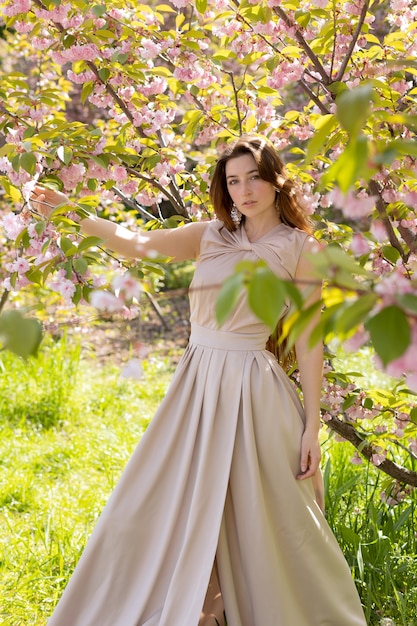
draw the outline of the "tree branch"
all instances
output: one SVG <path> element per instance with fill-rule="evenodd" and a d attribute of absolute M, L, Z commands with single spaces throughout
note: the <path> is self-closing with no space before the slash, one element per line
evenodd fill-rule
<path fill-rule="evenodd" d="M 281 7 L 274 7 L 274 11 L 284 22 L 289 28 L 293 28 L 295 31 L 295 38 L 312 62 L 315 68 L 322 78 L 324 85 L 328 85 L 332 82 L 330 76 L 326 72 L 322 64 L 317 56 L 313 51 L 302 35 L 297 24 L 295 24 L 289 16 L 285 12 Z"/>
<path fill-rule="evenodd" d="M 189 216 L 184 205 L 179 203 L 175 197 L 162 185 L 154 179 L 139 172 L 133 168 L 127 167 L 127 171 L 134 176 L 143 180 L 147 182 L 158 189 L 169 201 L 177 211 L 178 214 L 187 219 L 189 219 Z"/>
<path fill-rule="evenodd" d="M 324 104 L 314 93 L 307 84 L 304 79 L 300 79 L 299 82 L 302 87 L 304 90 L 309 96 L 311 100 L 315 103 L 322 113 L 326 115 L 330 113 L 330 111 Z"/>
<path fill-rule="evenodd" d="M 376 197 L 376 205 L 377 211 L 386 228 L 389 240 L 393 247 L 398 250 L 403 261 L 407 262 L 409 254 L 406 253 L 396 235 L 386 211 L 386 205 L 381 195 L 380 188 L 375 180 L 370 180 L 368 184 L 368 188 L 371 195 Z"/>
<path fill-rule="evenodd" d="M 116 187 L 112 187 L 112 191 L 121 198 L 124 204 L 133 209 L 139 212 L 140 214 L 148 219 L 157 220 L 162 223 L 162 221 L 154 215 L 142 207 L 136 200 L 129 197 L 124 194 L 121 190 Z"/>
<path fill-rule="evenodd" d="M 372 445 L 366 442 L 366 438 L 360 435 L 352 425 L 333 416 L 331 419 L 325 422 L 328 427 L 348 441 L 371 463 L 372 455 L 376 454 L 377 452 Z M 417 472 L 409 470 L 386 458 L 378 467 L 382 471 L 396 480 L 402 483 L 417 487 Z"/>
<path fill-rule="evenodd" d="M 336 77 L 335 81 L 337 82 L 342 80 L 344 74 L 349 61 L 353 53 L 353 51 L 359 37 L 369 6 L 369 0 L 365 0 L 357 25 L 356 29 L 351 41 L 347 52 Z"/>

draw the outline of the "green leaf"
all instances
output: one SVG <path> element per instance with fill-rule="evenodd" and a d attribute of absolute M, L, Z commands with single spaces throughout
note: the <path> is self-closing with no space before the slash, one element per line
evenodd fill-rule
<path fill-rule="evenodd" d="M 400 254 L 397 249 L 390 245 L 385 245 L 380 248 L 385 259 L 389 261 L 393 264 L 395 264 L 400 257 Z"/>
<path fill-rule="evenodd" d="M 384 366 L 401 356 L 405 351 L 409 345 L 411 340 L 411 333 L 409 324 L 406 314 L 394 304 L 384 308 L 369 320 L 366 322 L 365 327 L 369 330 L 372 342 L 377 353 L 383 362 Z"/>
<path fill-rule="evenodd" d="M 94 5 L 91 10 L 95 17 L 100 17 L 106 13 L 106 6 L 104 5 Z"/>
<path fill-rule="evenodd" d="M 363 322 L 367 315 L 373 308 L 377 300 L 377 295 L 373 293 L 367 294 L 360 297 L 352 304 L 348 304 L 340 311 L 335 324 L 335 329 L 336 331 L 344 334 L 357 327 L 362 322 Z"/>
<path fill-rule="evenodd" d="M 273 331 L 283 311 L 285 304 L 286 289 L 281 280 L 266 267 L 258 267 L 255 271 L 248 285 L 248 301 L 251 308 L 258 318 L 266 324 Z"/>
<path fill-rule="evenodd" d="M 198 12 L 202 14 L 204 14 L 207 8 L 207 0 L 196 0 L 196 1 L 195 5 Z"/>
<path fill-rule="evenodd" d="M 307 153 L 305 159 L 306 164 L 309 164 L 314 157 L 318 154 L 333 130 L 337 126 L 337 121 L 333 113 L 320 118 L 316 124 L 316 129 L 314 135 L 310 140 L 307 147 Z"/>
<path fill-rule="evenodd" d="M 301 309 L 303 304 L 303 298 L 301 294 L 299 289 L 297 288 L 293 282 L 287 281 L 283 285 L 289 298 L 295 305 L 297 309 Z"/>
<path fill-rule="evenodd" d="M 401 294 L 396 296 L 396 300 L 399 305 L 400 306 L 413 314 L 417 314 L 417 296 L 413 294 Z"/>
<path fill-rule="evenodd" d="M 64 253 L 67 257 L 71 256 L 79 251 L 78 247 L 74 245 L 74 242 L 67 238 L 63 237 L 61 237 L 58 243 L 60 248 Z"/>
<path fill-rule="evenodd" d="M 73 265 L 76 272 L 83 275 L 87 272 L 88 268 L 88 263 L 85 258 L 81 257 L 76 259 L 75 258 Z"/>
<path fill-rule="evenodd" d="M 369 84 L 363 84 L 351 90 L 344 90 L 336 97 L 337 112 L 337 116 L 344 129 L 353 137 L 357 135 L 359 131 L 363 128 L 367 120 L 369 114 L 370 106 L 373 96 L 373 87 Z"/>
<path fill-rule="evenodd" d="M 34 154 L 29 152 L 25 152 L 20 155 L 19 163 L 21 168 L 31 175 L 34 175 L 36 170 L 36 162 L 37 164 L 36 158 Z"/>
<path fill-rule="evenodd" d="M 105 84 L 110 76 L 110 70 L 107 68 L 103 68 L 101 69 L 98 71 L 100 78 Z"/>
<path fill-rule="evenodd" d="M 69 165 L 73 157 L 73 152 L 69 147 L 65 146 L 59 146 L 57 150 L 57 155 L 60 160 L 66 165 Z"/>
<path fill-rule="evenodd" d="M 235 307 L 237 300 L 243 289 L 243 274 L 239 273 L 236 273 L 226 279 L 223 283 L 216 301 L 215 312 L 217 322 L 220 327 L 222 325 L 230 315 Z"/>
<path fill-rule="evenodd" d="M 328 188 L 335 180 L 341 189 L 345 194 L 352 187 L 358 178 L 368 179 L 371 171 L 368 167 L 368 142 L 366 136 L 360 135 L 350 141 L 342 154 L 324 173 L 320 180 L 320 189 Z"/>
<path fill-rule="evenodd" d="M 84 83 L 83 87 L 81 91 L 81 95 L 80 97 L 83 104 L 85 104 L 86 101 L 89 96 L 93 91 L 95 86 L 95 82 L 91 81 L 87 81 L 89 82 Z"/>
<path fill-rule="evenodd" d="M 13 352 L 19 356 L 26 358 L 27 356 L 35 354 L 42 338 L 42 327 L 38 320 L 26 318 L 17 310 L 10 310 L 0 314 L 0 338 L 5 348 Z"/>

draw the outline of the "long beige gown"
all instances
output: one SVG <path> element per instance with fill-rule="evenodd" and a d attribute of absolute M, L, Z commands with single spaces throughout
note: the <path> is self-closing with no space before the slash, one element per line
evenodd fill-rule
<path fill-rule="evenodd" d="M 96 527 L 48 626 L 198 626 L 214 563 L 216 563 L 228 626 L 366 626 L 365 619 L 351 574 L 338 545 L 315 500 L 311 480 L 297 481 L 304 415 L 296 390 L 271 354 L 264 349 L 269 331 L 249 309 L 243 294 L 236 310 L 219 331 L 213 314 L 218 286 L 233 270 L 238 261 L 264 259 L 275 273 L 284 278 L 293 277 L 306 234 L 281 224 L 257 242 L 251 243 L 242 227 L 231 234 L 216 220 L 206 227 L 190 295 L 192 329 L 190 341 L 179 364 L 167 394 L 129 462 Z M 207 618 L 200 623 L 218 623 Z"/>

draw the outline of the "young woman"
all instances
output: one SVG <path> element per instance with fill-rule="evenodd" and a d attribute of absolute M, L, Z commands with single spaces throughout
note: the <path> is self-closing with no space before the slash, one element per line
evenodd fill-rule
<path fill-rule="evenodd" d="M 365 626 L 366 622 L 349 568 L 316 500 L 313 482 L 319 468 L 319 404 L 322 369 L 322 347 L 308 348 L 308 328 L 295 344 L 304 399 L 303 409 L 295 389 L 273 355 L 265 347 L 270 330 L 252 313 L 243 292 L 231 317 L 218 329 L 214 312 L 219 286 L 241 259 L 264 260 L 279 277 L 301 281 L 311 280 L 308 256 L 317 246 L 279 156 L 268 140 L 247 136 L 230 145 L 218 160 L 211 186 L 211 198 L 218 219 L 170 230 L 135 233 L 98 217 L 83 219 L 82 232 L 102 238 L 111 250 L 130 257 L 141 257 L 155 250 L 176 260 L 198 259 L 190 295 L 192 328 L 190 340 L 166 396 L 126 468 L 99 521 L 48 626 L 206 626 L 224 623 L 224 610 L 228 626 Z M 42 206 L 60 204 L 65 198 L 53 191 L 37 188 L 32 203 L 46 214 Z M 318 297 L 317 290 L 308 296 L 312 300 Z"/>

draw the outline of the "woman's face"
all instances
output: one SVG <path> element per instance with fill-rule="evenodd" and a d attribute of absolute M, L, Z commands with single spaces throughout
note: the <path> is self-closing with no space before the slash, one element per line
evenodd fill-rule
<path fill-rule="evenodd" d="M 269 214 L 273 217 L 277 215 L 275 204 L 276 192 L 273 184 L 260 178 L 257 165 L 254 158 L 251 154 L 245 154 L 234 158 L 232 158 L 226 163 L 225 172 L 227 188 L 231 198 L 238 209 L 245 217 L 249 219 Z"/>

